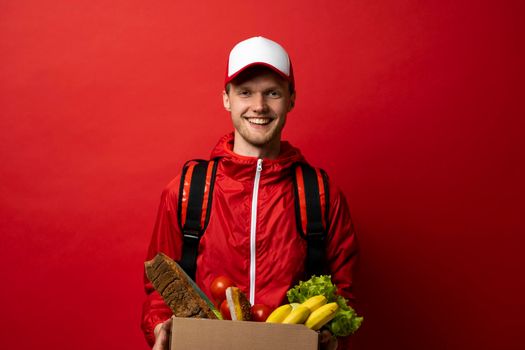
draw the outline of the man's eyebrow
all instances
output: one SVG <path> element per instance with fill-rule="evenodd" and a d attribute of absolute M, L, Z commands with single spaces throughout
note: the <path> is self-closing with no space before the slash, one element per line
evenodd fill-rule
<path fill-rule="evenodd" d="M 272 86 L 271 86 L 265 89 L 264 91 L 266 91 L 281 90 L 285 88 L 279 85 L 274 85 Z"/>
<path fill-rule="evenodd" d="M 234 90 L 236 91 L 241 90 L 252 90 L 249 86 L 248 84 L 242 84 L 234 86 Z M 264 89 L 263 91 L 267 91 L 284 89 L 284 87 L 278 84 L 274 84 L 276 85 L 272 85 L 265 88 Z"/>
<path fill-rule="evenodd" d="M 241 85 L 237 85 L 233 86 L 233 87 L 235 91 L 246 90 L 250 90 L 248 86 L 244 84 L 239 84 Z"/>

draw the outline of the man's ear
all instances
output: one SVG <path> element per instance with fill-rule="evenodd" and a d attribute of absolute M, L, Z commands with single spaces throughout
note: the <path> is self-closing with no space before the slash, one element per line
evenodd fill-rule
<path fill-rule="evenodd" d="M 224 107 L 227 111 L 231 111 L 231 108 L 228 94 L 227 93 L 225 90 L 223 90 L 222 95 L 223 99 L 223 103 Z"/>
<path fill-rule="evenodd" d="M 296 92 L 294 92 L 290 97 L 290 102 L 288 112 L 290 112 L 294 107 L 295 106 Z"/>

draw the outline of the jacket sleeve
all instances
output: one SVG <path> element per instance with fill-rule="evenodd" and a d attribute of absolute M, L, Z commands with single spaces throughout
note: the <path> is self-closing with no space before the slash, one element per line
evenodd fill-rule
<path fill-rule="evenodd" d="M 348 299 L 351 306 L 355 306 L 355 296 L 353 290 L 354 277 L 358 258 L 358 243 L 354 227 L 346 200 L 342 192 L 332 183 L 330 183 L 330 193 L 329 222 L 327 246 L 327 262 L 333 283 L 338 287 L 338 292 L 343 296 Z"/>
<path fill-rule="evenodd" d="M 178 177 L 169 184 L 167 188 L 163 191 L 153 232 L 146 257 L 146 261 L 152 259 L 158 252 L 162 252 L 175 260 L 179 260 L 181 252 L 182 240 L 177 218 L 177 194 L 179 179 Z M 146 298 L 143 304 L 142 315 L 142 322 L 141 327 L 144 333 L 146 340 L 151 347 L 155 343 L 154 327 L 158 324 L 163 322 L 172 316 L 172 311 L 164 302 L 160 295 L 154 288 L 144 273 L 144 286 Z"/>

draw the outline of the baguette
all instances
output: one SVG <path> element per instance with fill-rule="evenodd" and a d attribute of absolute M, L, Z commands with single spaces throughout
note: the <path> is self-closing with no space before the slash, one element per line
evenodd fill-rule
<path fill-rule="evenodd" d="M 246 296 L 239 288 L 231 286 L 226 289 L 226 299 L 230 311 L 232 321 L 238 320 L 241 321 L 251 321 L 251 305 Z"/>

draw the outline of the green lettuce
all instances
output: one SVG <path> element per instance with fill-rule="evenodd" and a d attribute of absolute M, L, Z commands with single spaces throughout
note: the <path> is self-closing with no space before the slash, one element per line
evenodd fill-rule
<path fill-rule="evenodd" d="M 299 284 L 292 288 L 287 292 L 287 296 L 290 303 L 301 303 L 314 296 L 319 295 L 323 295 L 327 298 L 327 302 L 337 302 L 339 308 L 333 320 L 329 322 L 326 326 L 334 336 L 346 336 L 354 333 L 360 326 L 363 321 L 363 317 L 358 316 L 355 311 L 349 306 L 345 298 L 337 294 L 337 287 L 332 283 L 330 275 L 314 276 L 306 281 L 300 281 Z"/>

